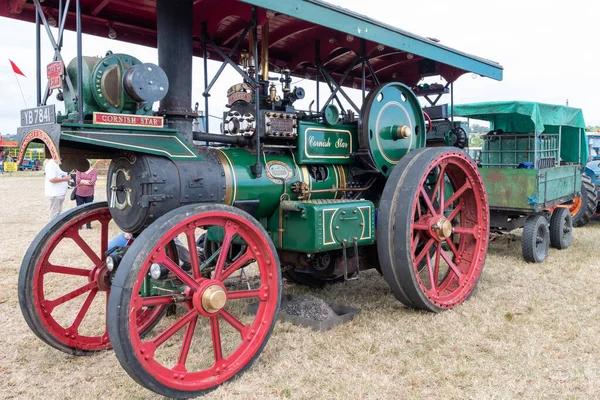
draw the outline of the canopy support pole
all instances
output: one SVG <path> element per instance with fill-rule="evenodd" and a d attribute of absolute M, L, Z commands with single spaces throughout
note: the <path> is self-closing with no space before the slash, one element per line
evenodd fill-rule
<path fill-rule="evenodd" d="M 450 85 L 451 104 L 451 119 L 452 129 L 454 129 L 454 97 L 453 82 L 451 82 Z M 439 97 L 438 98 L 439 100 Z M 437 100 L 436 101 L 437 103 Z"/>
<path fill-rule="evenodd" d="M 260 100 L 259 69 L 258 39 L 257 8 L 253 6 L 252 9 L 252 18 L 253 26 L 252 33 L 254 49 L 253 48 L 254 64 L 254 75 L 255 85 L 254 89 L 255 101 L 255 114 L 257 119 L 260 115 Z M 256 144 L 256 161 L 254 165 L 250 167 L 251 171 L 256 178 L 262 177 L 262 166 L 260 157 L 261 147 L 259 125 L 254 133 Z"/>
<path fill-rule="evenodd" d="M 321 62 L 317 67 L 325 79 L 329 84 L 332 93 L 331 94 L 326 102 L 320 112 L 324 112 L 325 108 L 335 97 L 340 105 L 342 114 L 346 114 L 337 95 L 338 92 L 342 94 L 344 97 L 356 111 L 358 113 L 360 112 L 358 108 L 345 92 L 341 86 L 343 85 L 353 68 L 358 65 L 361 60 L 360 54 L 354 60 L 350 66 L 345 72 L 342 78 L 339 83 L 331 76 L 323 66 Z"/>
<path fill-rule="evenodd" d="M 35 21 L 36 27 L 36 100 L 38 108 L 41 104 L 42 99 L 41 92 L 41 55 L 41 33 L 40 18 L 38 13 L 36 11 L 36 23 Z"/>
<path fill-rule="evenodd" d="M 205 89 L 203 96 L 210 96 L 210 91 L 221 75 L 227 65 L 231 65 L 244 78 L 252 85 L 252 80 L 237 64 L 233 62 L 231 58 L 237 50 L 245 37 L 250 30 L 254 26 L 254 22 L 251 21 L 245 28 L 241 35 L 240 35 L 227 56 L 223 56 L 221 49 L 214 43 L 208 35 L 205 24 L 203 26 L 203 37 L 202 39 L 205 46 L 208 44 L 215 49 L 215 51 L 224 58 L 224 61 L 219 68 L 210 83 Z"/>
<path fill-rule="evenodd" d="M 327 84 L 330 91 L 333 95 L 333 99 L 335 99 L 338 104 L 340 108 L 340 111 L 343 115 L 345 112 L 344 108 L 339 98 L 335 93 L 334 88 L 330 81 L 327 79 L 323 73 L 321 68 L 319 66 L 318 71 L 318 73 L 323 77 L 323 81 Z M 320 111 L 322 113 L 325 108 L 331 101 L 328 100 L 328 101 L 324 103 L 323 107 L 319 109 L 319 113 Z"/>
<path fill-rule="evenodd" d="M 58 35 L 58 43 L 54 38 L 45 16 L 39 0 L 33 0 L 35 5 L 37 14 L 46 31 L 48 37 L 54 50 L 53 61 L 61 61 L 64 66 L 65 63 L 60 52 L 61 48 L 59 45 L 62 41 L 66 19 L 67 18 L 70 0 L 66 0 L 62 17 L 58 19 L 60 20 Z M 69 75 L 65 69 L 65 76 L 64 78 L 67 84 L 68 89 L 73 96 L 72 100 L 73 102 L 77 101 L 73 85 Z M 46 89 L 41 104 L 45 105 L 50 94 L 49 83 L 47 81 Z"/>
<path fill-rule="evenodd" d="M 316 79 L 316 109 L 320 111 L 320 72 L 318 69 L 318 65 L 322 64 L 321 63 L 320 54 L 321 44 L 319 40 L 318 40 L 316 41 L 315 42 L 315 67 L 317 68 Z"/>
<path fill-rule="evenodd" d="M 379 86 L 380 84 L 379 78 L 377 77 L 376 73 L 373 68 L 371 64 L 369 59 L 367 57 L 366 62 L 366 64 L 369 70 L 370 74 L 373 79 L 373 81 L 374 85 Z"/>
<path fill-rule="evenodd" d="M 367 58 L 366 51 L 366 41 L 362 38 L 360 42 L 361 64 L 361 70 L 362 78 L 361 85 L 362 95 L 362 99 L 363 103 L 365 101 L 366 93 L 366 62 Z"/>
<path fill-rule="evenodd" d="M 78 115 L 78 119 L 79 123 L 83 123 L 84 118 L 83 111 L 83 84 L 82 71 L 83 67 L 82 52 L 82 29 L 81 0 L 76 0 L 76 20 L 77 42 L 77 97 Z M 60 43 L 62 39 L 62 35 L 59 39 L 59 44 L 58 51 L 60 51 Z"/>
<path fill-rule="evenodd" d="M 204 89 L 203 96 L 205 100 L 204 103 L 205 121 L 206 133 L 210 133 L 209 124 L 209 99 L 210 95 L 208 87 L 208 57 L 207 44 L 204 38 L 206 35 L 207 28 L 205 22 L 203 22 L 201 27 L 202 31 L 202 35 L 203 49 L 202 47 L 203 55 L 203 67 Z M 206 146 L 210 145 L 207 141 Z"/>
<path fill-rule="evenodd" d="M 360 110 L 352 100 L 345 92 L 341 87 L 329 74 L 324 68 L 322 72 L 331 82 L 336 88 L 344 97 L 357 113 L 360 113 Z"/>

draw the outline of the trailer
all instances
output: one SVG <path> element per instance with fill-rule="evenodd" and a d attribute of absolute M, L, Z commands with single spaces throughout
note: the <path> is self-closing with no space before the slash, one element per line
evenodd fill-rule
<path fill-rule="evenodd" d="M 392 289 L 394 296 L 408 307 L 437 312 L 456 306 L 471 297 L 484 267 L 489 235 L 489 217 L 486 191 L 478 169 L 466 153 L 454 146 L 427 146 L 447 136 L 442 130 L 431 142 L 418 95 L 435 97 L 429 106 L 449 109 L 437 103 L 443 94 L 452 94 L 454 80 L 469 72 L 501 81 L 503 68 L 497 63 L 452 49 L 433 39 L 421 37 L 317 0 L 248 0 L 112 1 L 54 0 L 0 1 L 0 15 L 37 23 L 37 107 L 21 111 L 20 159 L 31 142 L 44 142 L 47 153 L 66 171 L 85 168 L 88 159 L 112 159 L 107 176 L 107 202 L 87 204 L 69 211 L 40 231 L 25 255 L 19 278 L 19 300 L 25 320 L 43 342 L 66 353 L 81 355 L 112 348 L 126 372 L 142 386 L 167 397 L 187 398 L 204 394 L 247 370 L 265 347 L 278 316 L 283 278 L 302 284 L 315 285 L 359 278 L 361 271 L 376 267 Z M 143 62 L 132 55 L 107 52 L 102 58 L 82 55 L 83 32 L 158 47 L 158 65 Z M 227 102 L 219 124 L 210 123 L 209 95 L 226 66 L 240 74 L 227 91 Z M 201 56 L 204 66 L 202 103 L 192 107 L 192 56 Z M 47 83 L 41 83 L 40 31 L 47 31 L 56 54 L 46 69 Z M 66 64 L 61 55 L 64 28 L 77 31 L 77 58 Z M 67 240 L 87 256 L 89 265 L 74 265 L 69 253 L 56 250 Z M 420 80 L 439 75 L 444 87 L 417 88 Z M 126 244 L 108 246 L 113 232 L 127 232 Z M 46 103 L 51 93 L 64 101 L 64 113 Z M 301 100 L 310 92 L 293 80 L 310 84 L 313 103 L 300 108 Z M 222 62 L 214 77 L 208 76 L 208 60 Z M 93 330 L 83 332 L 82 321 L 94 320 Z M 59 27 L 57 37 L 49 27 L 49 15 Z M 89 233 L 77 229 L 90 222 L 95 228 Z M 249 303 L 256 308 L 255 316 L 243 312 Z M 63 311 L 76 300 L 82 302 L 70 311 Z"/>
<path fill-rule="evenodd" d="M 582 195 L 588 177 L 583 172 L 583 164 L 587 159 L 587 145 L 583 112 L 579 109 L 562 106 L 520 101 L 506 101 L 456 105 L 454 111 L 456 116 L 491 122 L 491 131 L 483 137 L 480 173 L 485 183 L 489 198 L 490 212 L 490 223 L 492 231 L 505 232 L 523 227 L 522 244 L 523 258 L 529 262 L 543 262 L 547 256 L 549 246 L 559 249 L 567 248 L 571 243 L 573 222 L 569 208 L 576 201 L 580 210 L 586 211 L 589 204 Z"/>

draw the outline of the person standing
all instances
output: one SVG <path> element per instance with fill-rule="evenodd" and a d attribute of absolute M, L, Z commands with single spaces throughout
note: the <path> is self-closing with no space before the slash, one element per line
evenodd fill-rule
<path fill-rule="evenodd" d="M 88 170 L 84 172 L 78 170 L 76 173 L 76 188 L 74 189 L 76 192 L 76 202 L 77 206 L 84 204 L 93 202 L 95 185 L 97 180 L 97 170 L 92 167 L 91 160 L 88 160 L 89 164 Z M 91 229 L 91 222 L 86 224 L 87 229 Z"/>
<path fill-rule="evenodd" d="M 45 194 L 50 200 L 50 206 L 49 219 L 52 220 L 58 216 L 62 211 L 63 204 L 68 187 L 68 182 L 70 178 L 68 174 L 61 170 L 59 165 L 51 158 L 46 164 L 44 169 L 45 175 Z"/>

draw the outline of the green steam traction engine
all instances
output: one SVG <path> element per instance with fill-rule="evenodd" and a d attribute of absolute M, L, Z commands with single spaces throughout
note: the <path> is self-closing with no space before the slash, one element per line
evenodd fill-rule
<path fill-rule="evenodd" d="M 449 83 L 439 92 L 419 93 L 425 95 L 448 93 L 452 82 L 467 71 L 501 80 L 501 66 L 318 1 L 220 1 L 217 9 L 212 1 L 158 1 L 156 5 L 159 67 L 122 53 L 96 58 L 79 56 L 65 67 L 60 57 L 48 67 L 49 84 L 65 102 L 65 113 L 57 116 L 53 106 L 45 106 L 48 92 L 37 100 L 41 107 L 22 111 L 21 151 L 32 141 L 42 141 L 64 170 L 87 168 L 85 158 L 112 159 L 107 178 L 107 202 L 87 204 L 68 211 L 41 231 L 25 255 L 18 285 L 22 313 L 33 331 L 46 343 L 68 353 L 81 355 L 112 347 L 125 370 L 143 386 L 168 397 L 190 397 L 210 390 L 247 369 L 264 348 L 275 323 L 281 296 L 282 276 L 291 281 L 314 286 L 358 277 L 361 270 L 377 267 L 391 287 L 395 297 L 407 306 L 437 312 L 461 303 L 472 294 L 483 268 L 488 244 L 489 215 L 485 189 L 476 167 L 467 154 L 455 147 L 429 147 L 424 115 L 415 93 L 398 78 L 412 86 L 425 76 L 442 75 Z M 209 57 L 232 66 L 243 80 L 230 88 L 220 134 L 209 133 L 208 121 L 191 108 L 191 86 L 194 22 L 201 25 L 201 51 L 205 65 Z M 291 84 L 293 75 L 317 81 L 316 111 L 295 108 L 306 92 Z M 89 258 L 89 265 L 74 264 L 54 249 L 63 241 L 71 241 Z M 97 15 L 89 17 L 77 6 L 79 45 L 82 31 L 96 34 Z M 84 301 L 66 324 L 59 321 L 60 307 L 77 299 Z M 352 80 L 362 89 L 363 107 L 357 107 L 346 91 Z M 78 228 L 90 222 L 96 226 L 96 249 Z M 133 6 L 121 1 L 101 2 L 114 15 Z M 98 333 L 84 333 L 79 327 L 83 320 L 97 319 Z M 51 295 L 50 276 L 60 276 L 64 295 Z M 109 239 L 120 230 L 131 234 L 131 239 L 117 245 Z M 320 105 L 319 89 L 324 82 L 331 89 L 329 99 Z M 222 68 L 210 84 L 205 74 L 205 111 L 208 116 L 208 95 Z M 43 26 L 49 26 L 38 0 L 34 5 Z M 455 123 L 431 101 L 442 117 L 432 123 Z M 256 315 L 244 314 L 246 303 L 258 303 Z M 96 295 L 106 293 L 106 315 Z M 127 40 L 143 44 L 145 39 L 130 34 Z M 31 8 L 25 7 L 20 18 L 31 19 Z M 163 318 L 176 304 L 181 312 Z M 342 108 L 342 97 L 354 110 Z"/>

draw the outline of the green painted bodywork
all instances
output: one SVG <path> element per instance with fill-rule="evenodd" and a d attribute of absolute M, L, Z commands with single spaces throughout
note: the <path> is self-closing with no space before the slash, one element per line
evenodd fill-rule
<path fill-rule="evenodd" d="M 352 247 L 355 239 L 359 246 L 368 245 L 374 243 L 375 239 L 374 215 L 375 207 L 373 203 L 367 200 L 316 200 L 300 202 L 287 202 L 285 208 L 282 212 L 283 220 L 281 225 L 283 232 L 280 239 L 279 232 L 280 225 L 279 210 L 269 219 L 267 229 L 276 247 L 282 249 L 307 253 L 312 253 L 335 250 L 343 247 L 345 242 L 346 247 Z"/>
<path fill-rule="evenodd" d="M 133 56 L 122 54 L 113 54 L 109 51 L 105 58 L 91 57 L 82 57 L 83 107 L 84 116 L 90 116 L 95 112 L 103 112 L 142 115 L 152 115 L 152 104 L 144 103 L 140 104 L 131 98 L 123 88 L 122 79 L 125 72 L 130 66 L 143 63 Z M 61 119 L 74 119 L 78 117 L 76 98 L 77 84 L 77 60 L 73 59 L 67 66 L 67 71 L 71 79 L 75 93 L 71 94 L 65 80 L 63 86 L 66 115 Z M 102 83 L 105 77 L 112 74 L 117 78 L 118 88 L 112 95 L 114 99 L 108 99 L 102 88 Z"/>
<path fill-rule="evenodd" d="M 298 164 L 349 164 L 354 163 L 354 159 L 352 155 L 356 150 L 358 141 L 357 136 L 357 124 L 333 125 L 329 126 L 314 122 L 300 121 L 299 126 L 298 148 L 295 152 L 295 158 Z"/>
<path fill-rule="evenodd" d="M 498 80 L 502 80 L 502 67 L 495 62 L 461 52 L 428 39 L 382 23 L 340 7 L 316 0 L 241 0 L 247 3 L 252 4 L 265 9 L 284 14 L 319 25 L 328 27 L 332 29 L 393 48 L 404 51 L 467 71 Z"/>
<path fill-rule="evenodd" d="M 556 167 L 538 170 L 532 169 L 500 168 L 481 168 L 479 171 L 484 181 L 488 197 L 489 207 L 493 210 L 520 210 L 526 212 L 537 212 L 552 206 L 564 203 L 580 195 L 582 170 L 579 165 L 565 165 Z"/>
<path fill-rule="evenodd" d="M 310 190 L 328 190 L 324 192 L 311 194 L 308 199 L 332 199 L 336 198 L 336 193 L 329 190 L 333 187 L 346 187 L 346 169 L 340 165 L 328 165 L 318 166 L 325 169 L 327 177 L 322 181 L 317 181 L 310 174 L 308 169 L 314 166 L 298 166 L 292 157 L 284 155 L 265 155 L 260 159 L 265 172 L 257 179 L 249 168 L 256 160 L 256 156 L 243 149 L 229 148 L 220 150 L 214 149 L 226 159 L 223 164 L 226 176 L 231 177 L 226 186 L 231 189 L 231 194 L 226 196 L 225 204 L 233 205 L 237 202 L 249 200 L 259 200 L 255 215 L 258 218 L 270 217 L 278 207 L 282 194 L 293 200 L 297 200 L 297 195 L 292 192 L 291 186 L 295 183 L 302 182 L 306 184 Z M 289 176 L 285 177 L 285 186 L 282 179 L 273 175 L 276 169 L 280 173 L 285 170 Z"/>
<path fill-rule="evenodd" d="M 91 145 L 100 149 L 104 148 L 114 150 L 126 150 L 163 156 L 173 160 L 182 160 L 199 161 L 203 159 L 195 150 L 179 137 L 177 130 L 164 128 L 143 128 L 106 125 L 63 123 L 60 139 L 61 145 L 74 146 L 68 142 Z"/>

